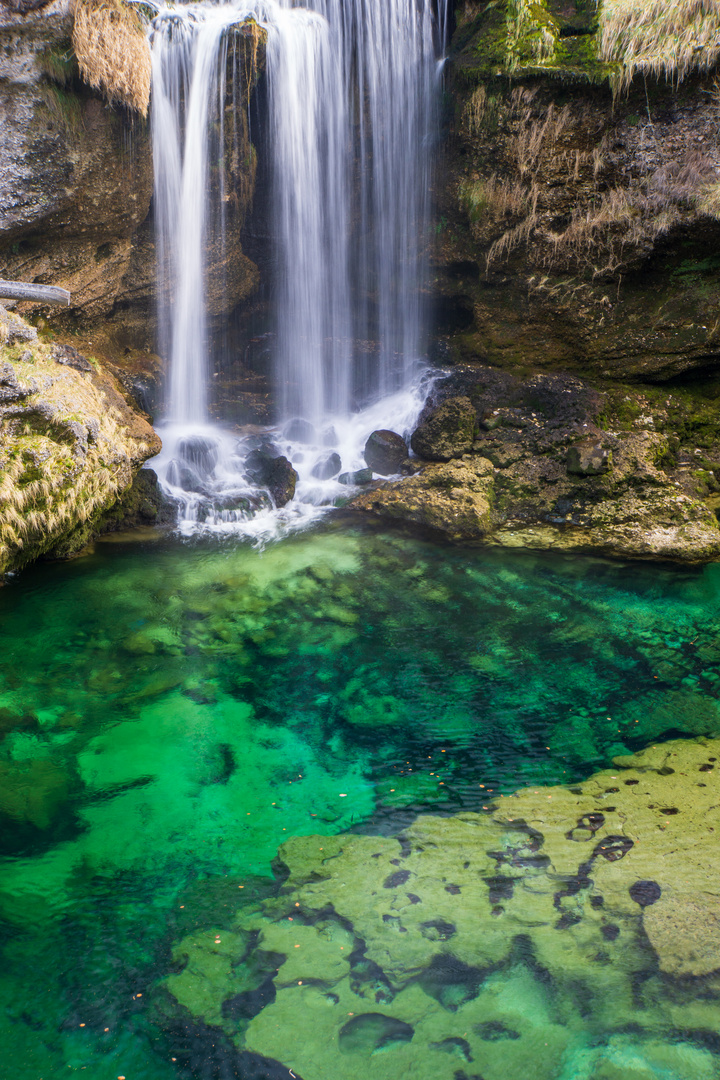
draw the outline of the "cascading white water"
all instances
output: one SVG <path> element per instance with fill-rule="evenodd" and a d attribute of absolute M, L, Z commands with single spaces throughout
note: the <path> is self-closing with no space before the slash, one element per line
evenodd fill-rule
<path fill-rule="evenodd" d="M 207 425 L 208 352 L 204 284 L 209 218 L 209 162 L 217 151 L 217 122 L 223 118 L 228 27 L 251 16 L 266 30 L 270 121 L 266 139 L 272 162 L 271 228 L 277 235 L 277 397 L 280 421 L 304 419 L 304 446 L 283 445 L 300 475 L 295 510 L 331 503 L 339 489 L 336 480 L 318 481 L 318 466 L 331 443 L 346 470 L 361 467 L 363 441 L 374 427 L 410 428 L 423 402 L 417 374 L 424 328 L 423 289 L 429 214 L 430 166 L 438 67 L 436 55 L 447 17 L 447 0 L 306 0 L 302 7 L 291 0 L 228 0 L 218 3 L 194 3 L 161 10 L 153 21 L 153 126 L 156 177 L 155 192 L 162 346 L 171 363 L 163 453 L 156 463 L 161 479 L 182 502 L 184 519 L 236 523 L 252 500 L 252 486 L 242 472 L 246 447 Z"/>
<path fill-rule="evenodd" d="M 432 139 L 437 85 L 436 30 L 432 0 L 307 0 L 328 22 L 312 50 L 301 56 L 300 47 L 271 34 L 268 56 L 272 110 L 275 201 L 282 253 L 282 279 L 278 317 L 278 364 L 281 416 L 297 415 L 316 422 L 329 414 L 348 414 L 357 406 L 403 388 L 420 355 L 425 321 L 421 292 L 425 279 Z M 447 4 L 441 0 L 438 12 L 441 29 L 445 26 Z"/>

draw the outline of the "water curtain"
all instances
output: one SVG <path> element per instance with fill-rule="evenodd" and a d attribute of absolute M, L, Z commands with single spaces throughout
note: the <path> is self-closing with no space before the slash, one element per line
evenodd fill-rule
<path fill-rule="evenodd" d="M 224 204 L 221 195 L 211 199 L 210 164 L 222 150 L 228 27 L 252 16 L 266 30 L 273 188 L 271 229 L 277 236 L 277 376 L 279 417 L 301 416 L 316 423 L 326 416 L 348 414 L 355 406 L 401 388 L 422 352 L 423 324 L 422 286 L 425 276 L 437 45 L 447 18 L 446 0 L 435 10 L 432 0 L 311 0 L 302 8 L 284 0 L 232 0 L 221 5 L 195 4 L 161 11 L 153 23 L 153 120 L 161 346 L 170 360 L 169 417 L 176 422 L 197 423 L 207 419 L 208 335 L 205 313 L 205 262 L 210 230 L 217 230 L 222 245 L 222 224 L 210 208 Z"/>

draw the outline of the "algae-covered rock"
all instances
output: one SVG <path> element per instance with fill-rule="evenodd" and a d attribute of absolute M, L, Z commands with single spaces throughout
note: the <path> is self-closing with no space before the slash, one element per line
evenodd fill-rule
<path fill-rule="evenodd" d="M 703 975 L 720 968 L 720 890 L 715 869 L 716 830 L 720 830 L 715 764 L 720 752 L 720 740 L 698 739 L 694 741 L 676 740 L 636 755 L 616 758 L 617 768 L 597 774 L 577 789 L 555 788 L 521 792 L 505 802 L 495 816 L 500 822 L 520 821 L 543 835 L 542 849 L 555 873 L 582 881 L 603 897 L 603 909 L 609 916 L 642 918 L 643 927 L 656 953 L 661 970 L 678 975 Z"/>
<path fill-rule="evenodd" d="M 536 786 L 490 804 L 490 813 L 419 818 L 396 837 L 308 835 L 287 840 L 278 851 L 283 884 L 275 896 L 238 913 L 234 930 L 251 946 L 232 963 L 276 965 L 262 1004 L 239 1025 L 225 1005 L 238 977 L 224 962 L 213 960 L 190 996 L 180 983 L 176 997 L 197 1016 L 217 1015 L 237 1046 L 279 1061 L 308 1080 L 337 1076 L 361 1080 L 372 1062 L 387 1080 L 451 1080 L 478 1074 L 487 1080 L 585 1078 L 715 1077 L 703 1033 L 718 1023 L 720 1000 L 708 981 L 703 1003 L 673 1003 L 673 979 L 706 976 L 720 968 L 720 927 L 714 834 L 720 827 L 718 794 L 712 778 L 720 753 L 720 740 L 699 739 L 658 744 L 639 754 L 618 756 L 615 765 L 573 788 Z M 175 950 L 190 957 L 198 946 L 191 936 Z M 587 1027 L 605 1033 L 601 1045 L 587 1044 Z M 626 1035 L 629 1016 L 635 1025 L 631 1042 Z M 175 994 L 173 975 L 163 985 Z M 678 1043 L 674 1023 L 687 1041 Z"/>

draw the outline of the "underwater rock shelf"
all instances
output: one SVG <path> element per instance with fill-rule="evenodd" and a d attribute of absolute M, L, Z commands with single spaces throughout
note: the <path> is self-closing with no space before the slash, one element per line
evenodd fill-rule
<path fill-rule="evenodd" d="M 280 895 L 240 912 L 232 929 L 210 929 L 182 940 L 172 955 L 185 969 L 166 978 L 164 988 L 198 1021 L 219 1027 L 240 1046 L 285 1064 L 305 1080 L 366 1078 L 371 1056 L 383 1052 L 372 1067 L 381 1077 L 455 1078 L 480 1075 L 488 1079 L 569 1077 L 682 1078 L 717 1075 L 706 1045 L 720 1015 L 720 900 L 716 869 L 720 739 L 675 740 L 623 758 L 575 788 L 535 787 L 489 804 L 488 813 L 419 818 L 396 839 L 351 835 L 293 837 L 279 849 Z M 579 1031 L 604 1032 L 603 1045 L 575 1053 Z M 694 1000 L 681 1001 L 681 979 L 703 977 Z"/>

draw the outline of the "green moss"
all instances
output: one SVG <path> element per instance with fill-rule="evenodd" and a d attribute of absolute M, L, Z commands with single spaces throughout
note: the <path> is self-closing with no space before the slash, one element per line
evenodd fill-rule
<path fill-rule="evenodd" d="M 40 68 L 47 79 L 61 87 L 65 87 L 79 79 L 79 69 L 70 39 L 66 39 L 47 48 L 38 54 L 37 61 Z"/>
<path fill-rule="evenodd" d="M 616 66 L 599 60 L 596 34 L 597 20 L 594 7 L 568 15 L 567 6 L 550 2 L 527 3 L 523 0 L 501 0 L 491 3 L 457 32 L 453 41 L 453 56 L 456 70 L 464 81 L 475 82 L 507 75 L 550 73 L 570 82 L 584 81 L 601 82 L 610 79 L 615 73 Z"/>
<path fill-rule="evenodd" d="M 43 103 L 39 108 L 46 120 L 56 125 L 69 137 L 78 138 L 83 130 L 82 107 L 80 98 L 75 94 L 64 89 L 60 86 L 51 84 L 40 87 Z"/>

